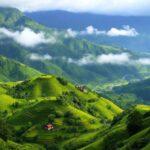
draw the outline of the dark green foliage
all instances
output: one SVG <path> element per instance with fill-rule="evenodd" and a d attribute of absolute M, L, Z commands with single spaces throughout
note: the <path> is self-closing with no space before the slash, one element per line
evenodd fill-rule
<path fill-rule="evenodd" d="M 132 112 L 128 117 L 127 125 L 127 129 L 130 135 L 132 135 L 136 133 L 141 130 L 142 130 L 143 126 L 142 116 L 140 112 L 136 111 Z"/>
<path fill-rule="evenodd" d="M 131 105 L 134 105 L 139 103 L 143 103 L 149 105 L 150 103 L 149 99 L 150 95 L 150 79 L 146 79 L 144 80 L 139 81 L 137 82 L 133 82 L 132 84 L 132 82 L 126 85 L 113 88 L 114 89 L 110 92 L 106 92 L 106 95 L 111 98 L 114 102 L 118 104 L 120 107 L 125 108 L 131 107 Z"/>
<path fill-rule="evenodd" d="M 13 127 L 14 126 L 9 125 L 6 121 L 0 118 L 0 138 L 1 138 L 6 141 L 7 140 L 11 140 L 15 138 L 14 135 L 15 135 L 15 131 Z"/>
<path fill-rule="evenodd" d="M 139 139 L 132 144 L 131 149 L 132 150 L 140 150 L 148 144 L 149 144 L 150 140 L 150 139 L 146 138 L 148 137 L 144 138 L 144 137 L 140 139 Z"/>
<path fill-rule="evenodd" d="M 68 103 L 72 104 L 73 105 L 78 108 L 82 108 L 81 109 L 83 108 L 84 110 L 85 105 L 86 105 L 84 101 L 81 100 L 75 92 L 71 91 L 72 92 L 63 92 L 62 95 L 61 94 L 58 98 L 58 102 L 63 104 Z"/>
<path fill-rule="evenodd" d="M 48 122 L 54 123 L 53 122 L 56 117 L 56 115 L 55 114 L 51 114 L 49 115 L 48 116 Z"/>
<path fill-rule="evenodd" d="M 96 114 L 97 110 L 95 107 L 90 107 L 89 109 L 88 107 L 88 112 L 94 116 L 96 116 L 97 112 Z"/>
<path fill-rule="evenodd" d="M 55 112 L 56 118 L 60 118 L 64 116 L 64 114 L 60 111 L 59 110 Z"/>
<path fill-rule="evenodd" d="M 111 135 L 109 135 L 104 138 L 104 145 L 103 150 L 111 150 L 109 149 L 114 150 L 115 150 L 119 148 L 120 145 L 121 147 L 121 143 L 118 141 L 120 141 L 127 137 L 125 133 L 123 132 L 115 132 Z M 122 136 L 123 133 L 124 136 Z"/>
<path fill-rule="evenodd" d="M 64 79 L 60 77 L 57 77 L 57 79 L 62 85 L 66 86 L 68 84 L 67 80 Z"/>
<path fill-rule="evenodd" d="M 17 109 L 19 106 L 19 102 L 14 102 L 16 103 L 12 104 L 12 108 Z"/>
<path fill-rule="evenodd" d="M 147 111 L 144 115 L 144 118 L 150 117 L 150 111 L 148 113 Z"/>
<path fill-rule="evenodd" d="M 57 144 L 55 143 L 49 145 L 47 145 L 49 144 L 45 145 L 46 150 L 59 150 L 59 148 Z"/>

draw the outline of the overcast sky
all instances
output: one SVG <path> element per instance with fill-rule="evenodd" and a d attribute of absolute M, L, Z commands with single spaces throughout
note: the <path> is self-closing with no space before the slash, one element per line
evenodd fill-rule
<path fill-rule="evenodd" d="M 87 12 L 103 14 L 118 15 L 140 15 L 140 16 L 144 15 L 149 16 L 150 14 L 150 0 L 0 0 L 0 6 L 4 6 L 15 7 L 23 11 L 27 11 L 29 12 L 33 11 L 46 10 L 65 10 L 75 12 Z"/>

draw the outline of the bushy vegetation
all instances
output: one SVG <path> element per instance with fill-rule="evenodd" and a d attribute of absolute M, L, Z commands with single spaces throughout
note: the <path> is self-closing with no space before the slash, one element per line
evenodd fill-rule
<path fill-rule="evenodd" d="M 139 111 L 135 111 L 128 116 L 127 129 L 128 131 L 131 135 L 136 133 L 140 131 L 141 129 L 142 131 L 143 126 L 142 115 Z"/>
<path fill-rule="evenodd" d="M 144 122 L 149 118 L 149 106 L 140 106 L 134 107 L 127 111 L 121 114 L 122 110 L 101 95 L 98 94 L 89 90 L 89 92 L 80 91 L 78 88 L 67 81 L 67 85 L 58 80 L 58 77 L 52 76 L 48 76 L 44 75 L 37 78 L 35 78 L 21 82 L 0 84 L 0 99 L 4 93 L 8 97 L 0 100 L 1 103 L 6 100 L 8 101 L 3 109 L 0 113 L 2 117 L 7 121 L 2 123 L 8 123 L 12 125 L 12 127 L 8 127 L 8 125 L 5 125 L 5 128 L 1 134 L 0 138 L 7 141 L 2 141 L 7 145 L 8 139 L 16 143 L 25 142 L 30 142 L 34 143 L 41 144 L 47 149 L 63 149 L 69 149 L 72 144 L 71 149 L 73 150 L 81 148 L 85 149 L 89 147 L 89 149 L 110 149 L 114 149 L 125 146 L 125 140 L 140 133 L 148 127 L 148 121 Z M 137 142 L 134 141 L 129 147 L 142 147 L 147 146 L 148 139 L 142 140 L 143 134 L 142 134 Z M 54 129 L 48 132 L 44 127 L 47 123 L 51 123 L 54 127 Z M 11 134 L 16 135 L 16 138 L 12 138 Z M 3 115 L 7 110 L 7 114 Z M 147 133 L 145 130 L 145 136 Z M 113 117 L 115 119 L 112 121 Z M 24 95 L 25 93 L 26 97 Z"/>
<path fill-rule="evenodd" d="M 106 99 L 102 97 L 97 96 L 97 94 L 90 91 L 86 92 L 80 90 L 75 86 L 61 78 L 53 76 L 42 75 L 42 76 L 21 82 L 3 84 L 2 82 L 0 86 L 1 88 L 0 99 L 4 94 L 8 97 L 1 99 L 0 103 L 4 103 L 5 101 L 9 101 L 2 106 L 6 106 L 0 114 L 15 128 L 15 133 L 19 138 L 20 136 L 23 141 L 30 142 L 28 141 L 42 144 L 48 148 L 60 148 L 61 143 L 65 142 L 72 138 L 83 135 L 82 134 L 94 131 L 107 123 L 108 125 L 115 115 L 119 114 L 122 110 L 118 107 Z M 54 128 L 52 131 L 48 131 L 43 127 L 48 123 L 53 124 Z M 7 114 L 3 115 L 7 110 Z M 104 108 L 104 112 L 102 111 Z"/>
<path fill-rule="evenodd" d="M 15 131 L 13 127 L 14 126 L 9 125 L 6 121 L 1 118 L 0 119 L 0 138 L 1 138 L 6 141 L 8 140 L 12 140 L 16 137 L 14 137 L 15 133 Z"/>
<path fill-rule="evenodd" d="M 149 78 L 144 80 L 143 80 L 136 82 L 138 81 L 131 83 L 130 83 L 126 85 L 120 86 L 114 88 L 110 91 L 105 93 L 108 97 L 112 99 L 112 101 L 119 105 L 120 107 L 124 108 L 128 108 L 132 106 L 133 105 L 141 103 L 149 105 L 150 103 L 149 99 L 150 95 L 150 91 L 149 93 L 150 87 L 150 80 Z"/>

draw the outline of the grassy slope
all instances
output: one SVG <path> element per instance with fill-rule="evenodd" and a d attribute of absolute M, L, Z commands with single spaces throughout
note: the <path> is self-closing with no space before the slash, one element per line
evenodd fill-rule
<path fill-rule="evenodd" d="M 29 67 L 14 60 L 6 58 L 7 57 L 0 56 L 0 81 L 14 81 L 21 80 L 29 78 L 40 75 L 41 74 L 38 70 L 37 72 L 36 70 Z"/>
<path fill-rule="evenodd" d="M 117 149 L 122 150 L 129 149 L 127 150 L 138 149 L 145 149 L 149 147 L 150 131 L 149 122 L 150 124 L 150 119 L 149 115 L 145 117 L 144 114 L 150 112 L 150 106 L 138 105 L 137 106 L 133 108 L 128 111 L 124 112 L 124 114 L 119 120 L 119 121 L 110 128 L 109 127 L 106 131 L 102 131 L 99 135 L 96 140 L 87 146 L 86 146 L 83 148 L 80 149 L 84 150 L 88 150 L 93 149 L 97 150 L 99 149 L 104 150 L 102 149 L 109 150 L 110 148 L 113 150 Z M 128 116 L 134 112 L 134 111 L 138 111 L 142 116 L 143 128 L 139 131 L 135 133 L 132 135 L 130 135 L 126 128 L 128 119 Z"/>
<path fill-rule="evenodd" d="M 8 122 L 15 127 L 16 130 L 22 133 L 21 136 L 26 142 L 26 140 L 32 142 L 46 145 L 50 149 L 60 149 L 73 150 L 78 149 L 85 150 L 89 150 L 93 149 L 98 150 L 106 150 L 111 148 L 112 150 L 117 148 L 121 150 L 127 149 L 138 148 L 148 149 L 149 135 L 149 130 L 150 116 L 149 118 L 150 106 L 138 105 L 126 111 L 121 114 L 122 110 L 112 103 L 103 97 L 91 92 L 90 91 L 86 93 L 79 90 L 73 85 L 65 80 L 59 77 L 49 76 L 40 76 L 40 77 L 29 80 L 22 82 L 13 83 L 1 84 L 0 94 L 1 103 L 5 103 L 4 99 L 1 98 L 4 94 L 7 95 L 10 103 L 6 103 L 5 106 L 5 111 L 7 108 L 7 114 L 2 111 L 1 113 L 4 117 L 8 117 Z M 142 120 L 143 124 L 142 129 L 135 133 L 131 135 L 127 129 L 127 124 L 129 117 L 135 112 L 139 112 L 142 116 Z M 54 126 L 54 131 L 46 131 L 43 127 L 49 120 Z M 18 102 L 18 106 L 12 106 L 12 99 Z M 110 121 L 117 115 L 118 115 L 112 124 Z"/>
<path fill-rule="evenodd" d="M 26 139 L 32 141 L 43 144 L 54 145 L 55 143 L 58 147 L 65 146 L 67 141 L 75 137 L 79 137 L 84 133 L 90 133 L 100 128 L 105 124 L 109 124 L 113 117 L 122 112 L 122 110 L 111 102 L 106 99 L 102 97 L 98 97 L 97 94 L 91 92 L 85 93 L 78 90 L 75 86 L 61 78 L 56 77 L 52 76 L 41 76 L 41 77 L 26 81 L 22 82 L 7 84 L 1 84 L 1 93 L 0 95 L 1 103 L 6 103 L 3 106 L 3 111 L 0 113 L 4 116 L 9 116 L 8 121 L 18 130 L 23 130 L 22 136 Z M 50 118 L 55 128 L 52 132 L 48 132 L 43 129 L 43 125 L 47 123 Z M 3 94 L 7 95 L 7 99 L 3 99 Z M 12 100 L 18 103 L 16 107 Z M 7 113 L 4 111 L 7 110 Z M 57 140 L 59 137 L 59 141 Z"/>
<path fill-rule="evenodd" d="M 31 150 L 29 149 L 36 150 L 45 150 L 45 148 L 36 144 L 28 144 L 30 143 L 19 144 L 9 140 L 10 141 L 5 141 L 0 138 L 0 149 L 3 150 L 8 150 L 12 149 L 17 150 L 15 149 L 20 150 Z"/>

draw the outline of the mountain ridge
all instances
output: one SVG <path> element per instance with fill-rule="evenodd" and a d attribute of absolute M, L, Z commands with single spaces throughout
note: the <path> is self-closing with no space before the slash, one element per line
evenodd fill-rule
<path fill-rule="evenodd" d="M 15 8 L 14 16 L 14 21 L 13 17 L 10 24 L 6 22 L 6 29 L 13 33 L 17 32 L 22 33 L 22 26 L 30 29 L 35 34 L 41 32 L 46 33 L 50 36 L 57 33 L 57 34 L 61 33 L 61 36 L 59 38 L 60 42 L 53 44 L 41 44 L 35 47 L 29 48 L 31 47 L 25 47 L 14 41 L 13 39 L 5 37 L 5 39 L 1 39 L 0 48 L 0 54 L 6 57 L 10 58 L 15 59 L 45 74 L 51 74 L 55 75 L 64 76 L 70 80 L 75 83 L 91 84 L 99 82 L 108 82 L 108 80 L 114 80 L 121 79 L 124 75 L 124 71 L 125 71 L 132 75 L 130 80 L 133 78 L 142 78 L 148 75 L 144 74 L 141 74 L 140 70 L 144 67 L 139 68 L 135 66 L 131 66 L 123 65 L 122 66 L 110 64 L 99 64 L 81 65 L 77 63 L 82 60 L 86 59 L 85 56 L 89 54 L 95 57 L 104 54 L 106 55 L 111 53 L 115 54 L 128 53 L 134 57 L 138 57 L 137 55 L 127 50 L 121 48 L 103 45 L 95 44 L 84 39 L 64 38 L 62 35 L 66 32 L 50 28 L 45 27 L 39 24 L 33 20 L 25 16 L 21 13 L 20 17 L 15 16 L 18 12 Z M 40 57 L 40 60 L 31 60 L 32 53 Z M 44 60 L 42 59 L 45 55 L 49 57 L 49 60 Z M 1 11 L 2 18 L 7 18 L 7 16 Z M 5 23 L 4 21 L 0 20 L 0 22 Z M 13 11 L 12 8 L 9 12 Z M 144 68 L 148 70 L 148 67 Z M 112 70 L 116 70 L 115 72 Z M 14 53 L 11 52 L 14 51 Z M 17 22 L 16 19 L 17 18 Z"/>

